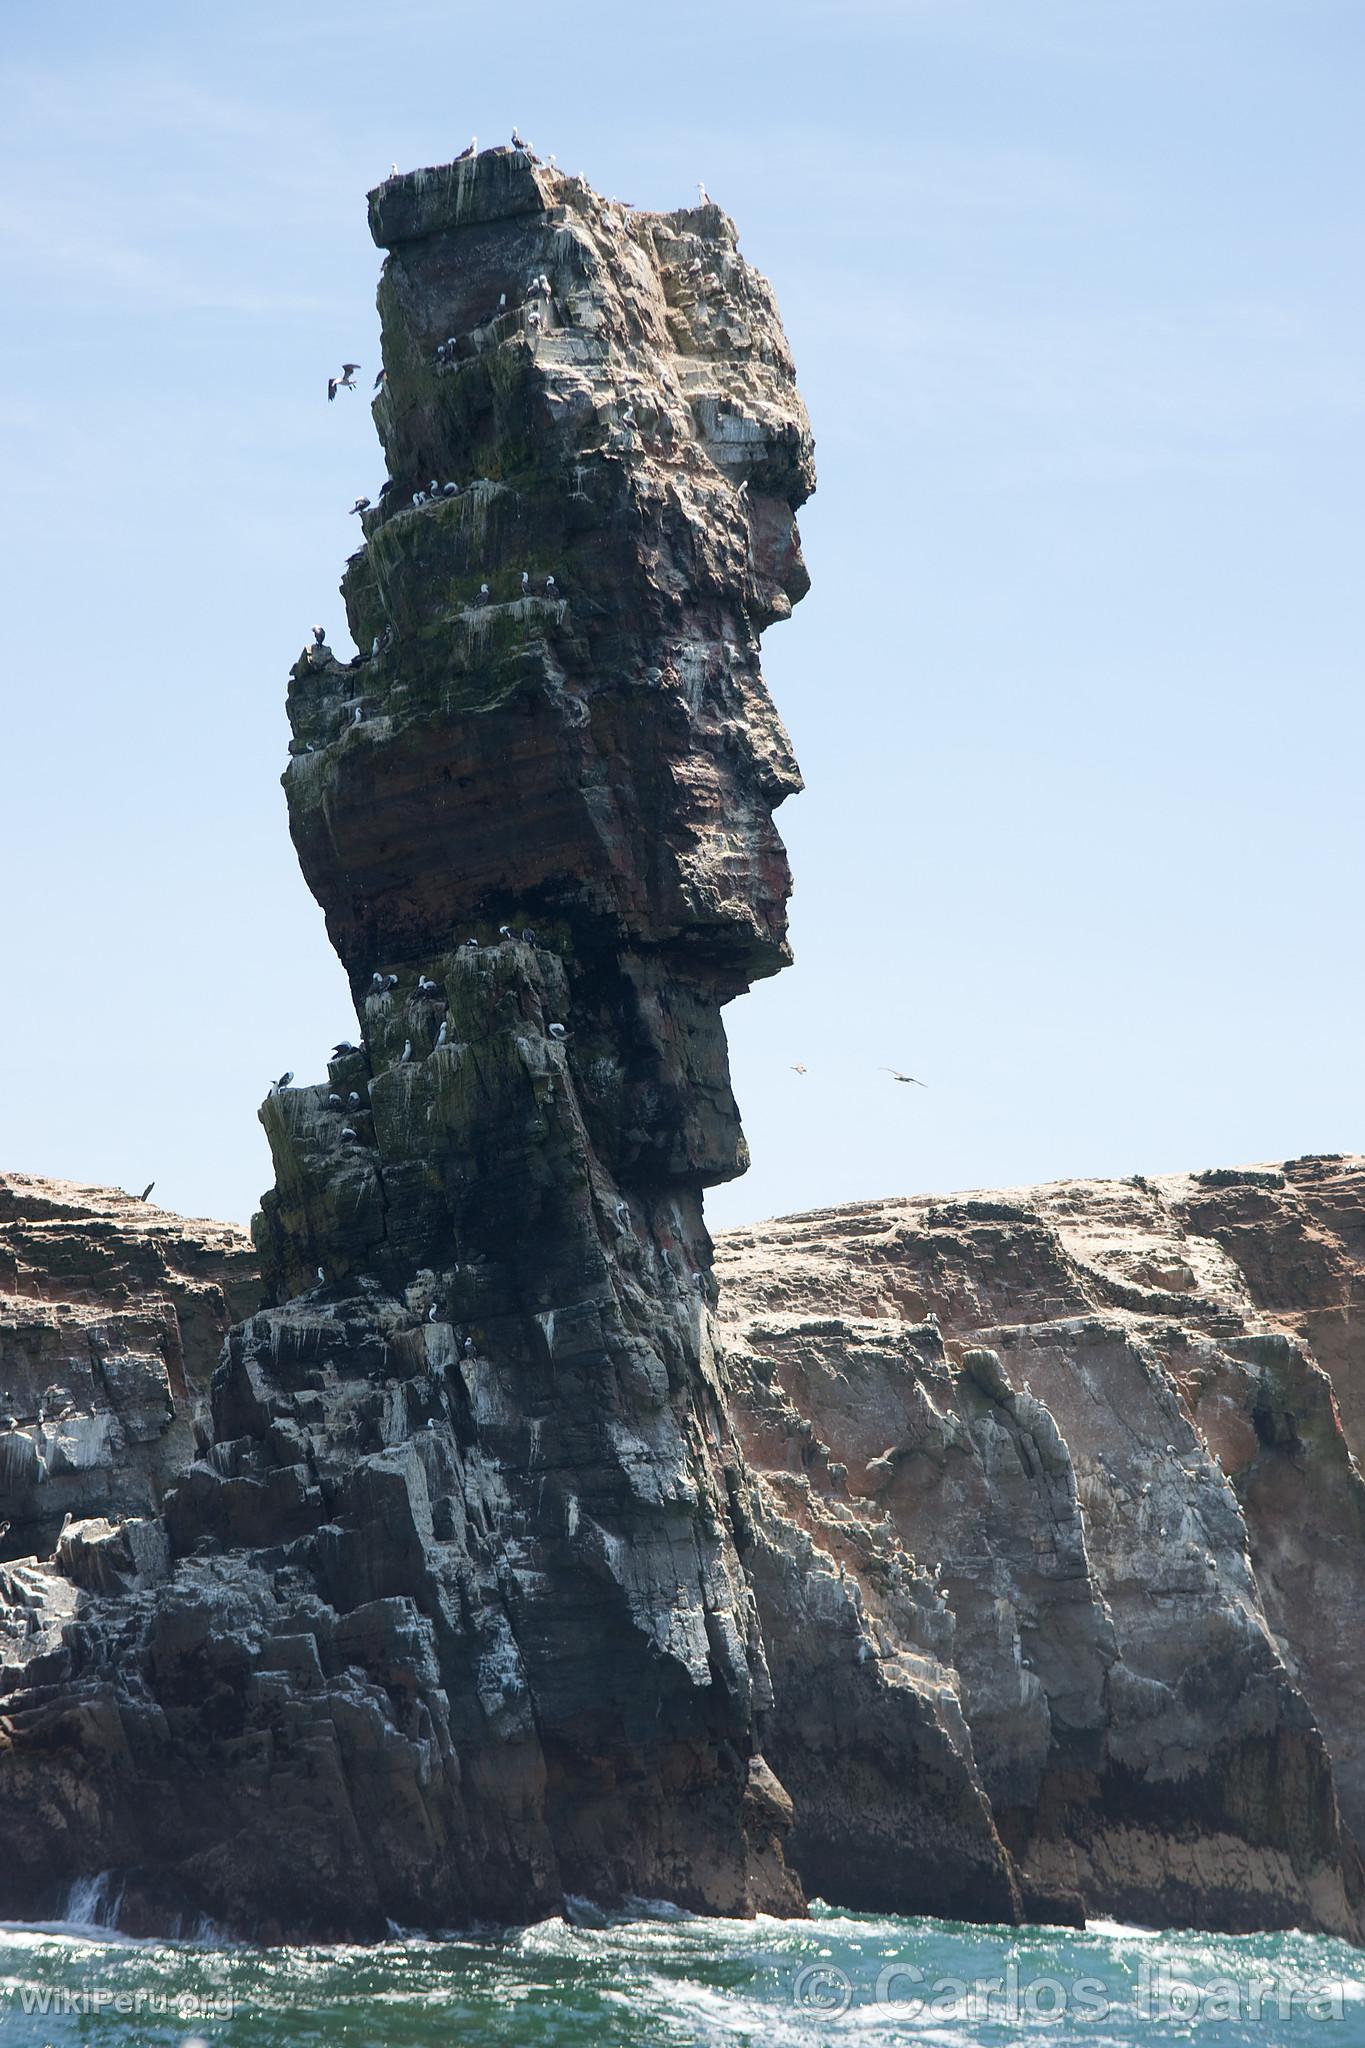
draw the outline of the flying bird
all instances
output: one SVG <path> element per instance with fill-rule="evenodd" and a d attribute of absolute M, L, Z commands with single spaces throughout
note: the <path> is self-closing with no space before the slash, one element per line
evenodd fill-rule
<path fill-rule="evenodd" d="M 355 390 L 354 375 L 361 365 L 354 363 L 344 363 L 340 377 L 328 378 L 328 398 L 330 403 L 334 399 L 338 390 L 343 388 L 351 390 Z"/>
<path fill-rule="evenodd" d="M 800 1075 L 804 1075 L 807 1071 L 806 1065 L 799 1063 L 793 1063 L 790 1069 Z"/>
<path fill-rule="evenodd" d="M 890 1073 L 897 1082 L 927 1087 L 925 1083 L 912 1076 L 883 1065 L 880 1070 Z"/>

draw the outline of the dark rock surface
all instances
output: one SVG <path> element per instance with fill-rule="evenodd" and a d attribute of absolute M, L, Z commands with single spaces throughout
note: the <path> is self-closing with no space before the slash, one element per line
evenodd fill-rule
<path fill-rule="evenodd" d="M 0 1913 L 54 1910 L 72 1881 L 103 1871 L 127 1928 L 189 1925 L 201 1914 L 246 1933 L 364 1934 L 403 1924 L 534 1917 L 575 1894 L 610 1903 L 640 1893 L 722 1913 L 803 1909 L 782 1852 L 791 1805 L 760 1750 L 770 1685 L 751 1589 L 735 1548 L 743 1478 L 715 1381 L 703 1189 L 745 1166 L 720 1005 L 786 962 L 787 865 L 771 811 L 800 781 L 759 670 L 758 637 L 807 587 L 792 514 L 813 486 L 810 438 L 772 296 L 717 207 L 637 215 L 514 151 L 391 182 L 373 197 L 387 381 L 374 409 L 392 480 L 343 583 L 358 660 L 311 646 L 292 671 L 287 792 L 293 840 L 353 986 L 363 1049 L 335 1054 L 325 1084 L 273 1092 L 262 1111 L 277 1174 L 256 1229 L 271 1305 L 232 1328 L 212 1382 L 210 1442 L 166 1498 L 160 1547 L 87 1522 L 47 1565 L 0 1582 L 0 1822 L 11 1852 L 0 1875 Z"/>

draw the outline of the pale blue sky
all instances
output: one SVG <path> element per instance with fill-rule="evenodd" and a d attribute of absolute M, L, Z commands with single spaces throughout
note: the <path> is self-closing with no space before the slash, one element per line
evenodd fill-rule
<path fill-rule="evenodd" d="M 294 863 L 280 789 L 286 672 L 315 618 L 345 645 L 336 581 L 356 533 L 346 508 L 383 475 L 364 399 L 325 404 L 324 377 L 343 355 L 378 363 L 365 189 L 386 173 L 521 130 L 607 192 L 650 207 L 685 203 L 702 177 L 778 290 L 817 438 L 821 486 L 803 521 L 814 592 L 766 645 L 768 673 L 810 786 L 780 814 L 796 873 L 795 967 L 727 1012 L 754 1170 L 710 1202 L 716 1224 L 867 1195 L 1184 1167 L 1362 1145 L 1362 692 L 1362 11 L 1357 0 L 711 0 L 683 8 L 229 0 L 224 8 L 10 0 L 0 135 L 5 744 L 0 769 L 8 885 L 0 1164 L 138 1188 L 151 1176 L 169 1206 L 246 1220 L 269 1176 L 255 1109 L 272 1073 L 320 1078 L 327 1045 L 352 1024 L 343 982 Z M 882 1061 L 924 1076 L 928 1091 L 897 1087 Z"/>

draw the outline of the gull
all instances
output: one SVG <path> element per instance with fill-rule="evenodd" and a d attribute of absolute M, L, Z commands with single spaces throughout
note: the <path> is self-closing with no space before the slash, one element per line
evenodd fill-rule
<path fill-rule="evenodd" d="M 272 1092 L 282 1090 L 290 1085 L 294 1077 L 293 1070 L 286 1070 L 280 1077 L 271 1084 Z"/>
<path fill-rule="evenodd" d="M 417 490 L 413 492 L 412 502 L 413 506 L 419 507 L 425 504 L 427 500 L 427 495 L 425 491 Z"/>
<path fill-rule="evenodd" d="M 353 724 L 357 725 L 363 721 L 363 706 L 359 703 L 357 703 L 354 710 Z"/>
<path fill-rule="evenodd" d="M 703 183 L 699 181 L 698 186 L 699 204 L 704 207 L 710 204 L 709 196 Z"/>
<path fill-rule="evenodd" d="M 149 1197 L 155 1185 L 154 1181 L 147 1184 L 147 1185 L 138 1197 L 139 1200 L 145 1202 Z"/>
<path fill-rule="evenodd" d="M 703 266 L 700 256 L 695 256 L 689 266 L 688 276 L 694 276 L 698 275 L 702 272 Z"/>
<path fill-rule="evenodd" d="M 343 1040 L 334 1045 L 332 1052 L 332 1058 L 339 1058 L 358 1051 L 362 1049 L 349 1041 Z"/>
<path fill-rule="evenodd" d="M 529 945 L 535 945 L 535 934 L 533 930 L 529 928 L 524 928 L 521 934 L 522 941 Z"/>
<path fill-rule="evenodd" d="M 443 1020 L 434 1043 L 437 1048 L 443 1046 L 447 1043 L 448 1029 L 448 1020 Z"/>
<path fill-rule="evenodd" d="M 926 1084 L 914 1077 L 883 1065 L 879 1070 L 889 1072 L 899 1083 L 907 1083 L 927 1088 Z"/>
<path fill-rule="evenodd" d="M 335 1092 L 330 1092 L 327 1099 L 328 1107 L 339 1111 L 343 1106 L 342 1097 Z"/>
<path fill-rule="evenodd" d="M 489 586 L 486 582 L 482 582 L 479 587 L 478 600 L 479 604 L 485 604 L 489 601 L 490 595 L 490 590 Z"/>
<path fill-rule="evenodd" d="M 556 579 L 552 573 L 545 578 L 545 596 L 547 600 L 553 601 L 558 595 Z"/>
<path fill-rule="evenodd" d="M 361 365 L 354 363 L 344 363 L 340 377 L 328 378 L 328 398 L 330 403 L 334 399 L 338 390 L 343 388 L 351 390 L 355 390 L 354 375 Z"/>
<path fill-rule="evenodd" d="M 469 144 L 452 161 L 457 162 L 465 161 L 475 155 L 477 150 L 477 137 L 473 135 Z"/>
<path fill-rule="evenodd" d="M 350 1108 L 358 1108 L 362 1106 L 362 1099 L 358 1091 L 349 1091 L 347 1101 Z"/>
<path fill-rule="evenodd" d="M 427 1321 L 433 1323 L 438 1320 L 438 1312 L 437 1305 L 434 1303 L 429 1307 Z"/>
<path fill-rule="evenodd" d="M 529 146 L 514 125 L 512 133 L 512 144 L 515 149 L 529 155 Z"/>
<path fill-rule="evenodd" d="M 354 1128 L 348 1125 L 343 1127 L 340 1133 L 340 1137 L 343 1142 L 358 1142 L 358 1135 Z"/>
<path fill-rule="evenodd" d="M 566 1026 L 559 1022 L 551 1022 L 548 1027 L 549 1036 L 558 1041 L 564 1041 L 569 1034 Z"/>
<path fill-rule="evenodd" d="M 377 659 L 380 651 L 380 639 L 377 634 L 372 640 L 371 653 L 371 659 Z"/>
<path fill-rule="evenodd" d="M 316 1268 L 316 1279 L 319 1284 L 325 1284 L 326 1277 L 324 1267 L 320 1265 Z"/>
<path fill-rule="evenodd" d="M 404 1043 L 403 1049 L 399 1057 L 399 1063 L 412 1061 L 412 1044 L 410 1039 L 406 1039 Z"/>
<path fill-rule="evenodd" d="M 793 1063 L 790 1069 L 800 1075 L 804 1075 L 807 1071 L 806 1065 L 799 1063 Z"/>
<path fill-rule="evenodd" d="M 373 388 L 376 393 L 386 384 L 387 372 L 386 368 L 381 367 L 376 377 Z"/>
<path fill-rule="evenodd" d="M 323 626 L 318 624 L 314 624 L 311 629 L 315 645 L 321 646 L 325 644 L 325 630 Z"/>
<path fill-rule="evenodd" d="M 502 291 L 499 296 L 498 305 L 497 309 L 499 313 L 505 312 L 507 303 L 507 296 L 506 291 Z"/>
<path fill-rule="evenodd" d="M 510 926 L 503 924 L 498 929 L 500 937 L 510 941 L 512 940 L 514 935 Z"/>
<path fill-rule="evenodd" d="M 429 482 L 428 489 L 428 495 L 434 497 L 440 494 L 440 485 L 437 479 L 433 479 Z"/>
<path fill-rule="evenodd" d="M 395 177 L 399 175 L 396 162 L 391 163 L 390 177 Z"/>
<path fill-rule="evenodd" d="M 479 942 L 476 937 L 469 937 L 464 943 L 466 949 L 471 950 L 479 950 Z"/>
<path fill-rule="evenodd" d="M 635 420 L 635 413 L 633 405 L 627 404 L 623 409 L 621 417 L 625 422 L 633 424 Z"/>
<path fill-rule="evenodd" d="M 370 508 L 370 500 L 364 496 L 360 496 L 355 502 L 351 510 L 352 516 L 359 515 L 365 510 Z"/>
<path fill-rule="evenodd" d="M 442 495 L 451 496 L 458 494 L 459 486 L 453 482 L 446 482 L 442 487 Z"/>
<path fill-rule="evenodd" d="M 439 984 L 434 980 L 419 974 L 417 989 L 418 995 L 423 995 L 439 993 Z"/>
<path fill-rule="evenodd" d="M 521 590 L 524 597 L 529 591 L 530 580 L 529 572 L 523 570 L 521 573 Z"/>

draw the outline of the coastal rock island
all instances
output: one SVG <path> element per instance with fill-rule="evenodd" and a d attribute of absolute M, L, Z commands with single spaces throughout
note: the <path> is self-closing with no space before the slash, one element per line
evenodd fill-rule
<path fill-rule="evenodd" d="M 261 1109 L 276 1174 L 250 1238 L 109 1192 L 7 1176 L 0 1193 L 0 1916 L 36 1919 L 82 1910 L 129 1932 L 327 1939 L 601 1912 L 659 1898 L 699 1912 L 801 1914 L 807 1901 L 1004 1922 L 1106 1915 L 1237 1930 L 1293 1926 L 1362 1938 L 1365 1780 L 1358 1653 L 1365 1584 L 1360 1301 L 1365 1298 L 1365 1166 L 1353 1160 L 847 1207 L 708 1238 L 703 1196 L 747 1165 L 720 1010 L 787 961 L 788 865 L 772 814 L 801 779 L 760 671 L 759 638 L 807 589 L 794 516 L 814 485 L 811 438 L 774 300 L 718 206 L 638 213 L 514 148 L 389 180 L 370 196 L 386 371 L 373 406 L 388 475 L 342 583 L 355 660 L 315 637 L 291 670 L 286 795 L 293 844 L 350 982 L 356 1018 L 315 1084 L 274 1088 Z"/>

